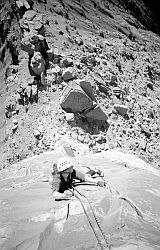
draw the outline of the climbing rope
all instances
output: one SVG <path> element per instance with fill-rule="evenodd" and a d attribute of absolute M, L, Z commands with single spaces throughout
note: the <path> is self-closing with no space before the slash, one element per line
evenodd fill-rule
<path fill-rule="evenodd" d="M 110 192 L 111 193 L 119 199 L 123 200 L 128 203 L 131 207 L 133 209 L 134 209 L 138 216 L 142 218 L 143 220 L 143 215 L 139 208 L 128 198 L 123 196 L 119 193 L 111 182 L 107 181 L 107 188 Z M 105 181 L 103 177 L 102 179 Z"/>
<path fill-rule="evenodd" d="M 96 231 L 88 214 L 84 206 L 83 202 L 78 195 L 75 194 L 74 190 L 75 192 L 76 190 L 78 194 L 79 193 L 82 196 L 86 198 L 90 207 L 94 217 L 99 229 L 100 229 L 100 231 L 102 234 L 104 238 L 108 248 L 109 248 L 108 242 L 104 232 L 103 231 L 99 223 L 94 211 L 90 202 L 88 198 L 83 194 L 76 189 L 75 190 L 75 187 L 73 192 L 71 189 L 69 189 L 72 194 L 79 200 L 81 204 L 85 214 L 92 229 L 97 240 L 98 244 L 102 250 L 107 248 L 103 246 L 99 237 Z"/>
<path fill-rule="evenodd" d="M 108 248 L 109 248 L 109 244 L 106 236 L 102 228 L 101 227 L 96 215 L 90 201 L 89 201 L 88 197 L 79 191 L 75 188 L 73 189 L 77 191 L 76 192 L 80 193 L 79 194 L 87 199 L 89 205 L 93 215 L 98 227 L 99 228 L 102 235 L 105 241 Z"/>

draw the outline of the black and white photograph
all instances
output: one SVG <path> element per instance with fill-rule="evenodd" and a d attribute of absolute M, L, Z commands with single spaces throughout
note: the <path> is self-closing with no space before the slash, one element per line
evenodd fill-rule
<path fill-rule="evenodd" d="M 160 12 L 158 1 L 142 0 L 0 0 L 0 250 L 160 250 Z"/>

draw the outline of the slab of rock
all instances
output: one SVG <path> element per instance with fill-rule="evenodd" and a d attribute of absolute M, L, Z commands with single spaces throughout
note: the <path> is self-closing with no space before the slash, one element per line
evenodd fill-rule
<path fill-rule="evenodd" d="M 86 113 L 86 117 L 96 120 L 103 121 L 107 121 L 107 117 L 108 119 L 107 115 L 102 111 L 102 109 L 98 106 L 96 107 L 90 111 Z"/>
<path fill-rule="evenodd" d="M 143 132 L 146 136 L 146 137 L 150 138 L 151 134 L 151 132 L 148 126 L 141 124 L 141 128 L 142 134 Z"/>
<path fill-rule="evenodd" d="M 61 74 L 62 73 L 62 69 L 57 65 L 56 66 L 50 69 L 50 72 L 53 74 L 58 75 L 56 74 Z"/>
<path fill-rule="evenodd" d="M 73 65 L 73 60 L 69 57 L 65 57 L 67 58 L 63 58 L 61 61 L 61 66 L 64 67 L 69 67 Z"/>
<path fill-rule="evenodd" d="M 124 116 L 125 115 L 126 115 L 128 111 L 128 107 L 124 105 L 116 104 L 115 103 L 114 108 L 119 114 Z"/>
<path fill-rule="evenodd" d="M 20 1 L 16 1 L 16 5 L 20 8 L 24 6 L 26 9 L 30 9 L 30 5 L 29 5 L 27 0 L 18 0 Z"/>
<path fill-rule="evenodd" d="M 71 67 L 69 67 L 63 71 L 62 76 L 64 81 L 72 80 L 73 78 L 73 71 Z"/>
<path fill-rule="evenodd" d="M 93 93 L 93 90 L 91 85 L 89 81 L 83 80 L 76 80 L 71 82 L 70 82 L 66 88 L 64 89 L 60 103 L 62 108 L 63 109 L 67 112 L 76 113 L 80 113 L 89 118 L 91 118 L 95 120 L 105 121 L 107 120 L 107 116 L 106 115 L 98 105 L 97 107 L 97 101 Z"/>
<path fill-rule="evenodd" d="M 97 101 L 94 95 L 92 86 L 90 82 L 84 79 L 79 79 L 81 80 L 76 80 L 75 82 L 80 85 L 80 86 L 87 95 L 95 102 L 97 102 Z"/>
<path fill-rule="evenodd" d="M 65 115 L 66 121 L 70 121 L 74 120 L 74 114 L 72 113 L 68 113 Z"/>

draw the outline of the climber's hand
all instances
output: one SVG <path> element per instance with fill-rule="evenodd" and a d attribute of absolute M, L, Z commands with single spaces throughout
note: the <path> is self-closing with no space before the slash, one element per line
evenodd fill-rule
<path fill-rule="evenodd" d="M 106 186 L 106 182 L 102 181 L 97 181 L 97 186 L 103 187 Z"/>
<path fill-rule="evenodd" d="M 70 200 L 71 199 L 73 195 L 71 194 L 66 194 L 60 197 L 56 197 L 55 200 L 56 201 L 66 200 Z"/>
<path fill-rule="evenodd" d="M 104 177 L 104 173 L 100 170 L 97 170 L 97 174 L 102 177 Z"/>

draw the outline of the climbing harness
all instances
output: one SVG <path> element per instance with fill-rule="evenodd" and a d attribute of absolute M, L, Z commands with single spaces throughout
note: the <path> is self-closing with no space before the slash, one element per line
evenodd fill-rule
<path fill-rule="evenodd" d="M 73 191 L 70 189 L 69 189 L 72 194 L 79 200 L 81 204 L 85 214 L 91 227 L 96 238 L 99 246 L 100 246 L 101 250 L 106 249 L 106 246 L 109 250 L 109 246 L 106 235 L 105 234 L 101 227 L 96 215 L 90 202 L 87 196 L 86 196 L 79 191 L 75 188 L 74 187 Z M 74 191 L 75 191 L 80 195 L 86 198 L 88 203 L 90 207 L 94 218 L 101 233 L 105 241 L 106 245 L 105 248 L 103 245 L 96 231 L 88 214 L 82 200 L 81 199 Z"/>

